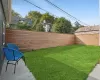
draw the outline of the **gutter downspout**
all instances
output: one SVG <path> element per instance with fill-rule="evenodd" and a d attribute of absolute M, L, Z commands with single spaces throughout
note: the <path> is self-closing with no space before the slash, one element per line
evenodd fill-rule
<path fill-rule="evenodd" d="M 99 28 L 99 47 L 100 45 L 100 26 Z M 99 19 L 100 17 L 100 0 L 99 1 Z"/>
<path fill-rule="evenodd" d="M 100 26 L 99 28 L 99 47 L 100 45 Z"/>
<path fill-rule="evenodd" d="M 6 20 L 6 16 L 5 16 L 3 4 L 2 0 L 0 0 L 0 2 L 2 9 L 4 15 L 3 15 L 5 20 Z M 0 74 L 1 76 L 2 65 L 3 65 L 3 61 L 1 61 L 0 68 Z"/>

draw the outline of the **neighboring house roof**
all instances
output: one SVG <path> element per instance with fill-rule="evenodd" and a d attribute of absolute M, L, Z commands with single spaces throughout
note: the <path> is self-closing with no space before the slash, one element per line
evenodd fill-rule
<path fill-rule="evenodd" d="M 32 25 L 32 20 L 28 18 L 24 18 L 24 20 L 23 21 L 28 23 L 28 24 Z"/>
<path fill-rule="evenodd" d="M 17 24 L 19 22 L 20 18 L 19 16 L 12 16 L 11 23 L 12 24 Z"/>
<path fill-rule="evenodd" d="M 76 30 L 75 33 L 82 32 L 86 32 L 95 31 L 99 31 L 100 27 L 100 26 L 91 26 L 87 27 L 82 27 Z"/>
<path fill-rule="evenodd" d="M 4 12 L 6 19 L 7 22 L 11 22 L 11 0 L 1 0 L 3 5 Z"/>
<path fill-rule="evenodd" d="M 22 21 L 28 23 L 30 25 L 32 25 L 32 20 L 28 18 L 22 18 L 18 16 L 12 16 L 12 19 L 11 24 L 16 24 L 20 21 Z"/>

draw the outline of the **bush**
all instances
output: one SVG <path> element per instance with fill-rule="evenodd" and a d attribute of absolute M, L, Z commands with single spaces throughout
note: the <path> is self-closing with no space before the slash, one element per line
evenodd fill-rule
<path fill-rule="evenodd" d="M 64 33 L 71 33 L 71 29 L 72 27 L 71 22 L 62 17 L 61 18 L 57 18 L 54 23 L 53 26 L 52 30 L 53 32 Z"/>
<path fill-rule="evenodd" d="M 40 31 L 44 32 L 45 31 L 42 24 L 41 25 L 40 23 L 36 25 L 36 31 Z"/>
<path fill-rule="evenodd" d="M 29 30 L 30 28 L 31 27 L 26 24 L 28 23 L 18 23 L 17 26 L 18 29 L 24 29 Z"/>

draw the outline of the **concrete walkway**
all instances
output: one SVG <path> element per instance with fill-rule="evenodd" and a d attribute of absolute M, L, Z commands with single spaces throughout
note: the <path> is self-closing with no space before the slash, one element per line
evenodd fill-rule
<path fill-rule="evenodd" d="M 6 66 L 6 62 L 8 61 L 5 60 L 2 71 L 1 75 L 1 79 L 0 80 L 36 80 L 32 74 L 25 65 L 23 61 L 24 60 L 20 60 L 17 66 L 16 67 L 16 72 L 14 75 L 14 65 L 10 64 L 9 63 L 7 72 L 5 72 Z"/>
<path fill-rule="evenodd" d="M 86 79 L 89 80 L 100 80 L 100 64 L 97 64 L 97 65 L 91 73 L 90 73 L 88 78 Z"/>

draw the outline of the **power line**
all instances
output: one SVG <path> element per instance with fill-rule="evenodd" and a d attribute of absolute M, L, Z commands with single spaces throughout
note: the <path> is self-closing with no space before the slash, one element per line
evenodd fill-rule
<path fill-rule="evenodd" d="M 68 13 L 57 6 L 49 1 L 50 0 L 44 0 L 46 1 L 50 4 L 51 4 L 58 9 L 63 12 L 70 16 L 72 18 L 79 22 L 83 23 L 83 24 L 87 25 L 87 24 L 79 20 Z M 56 17 L 59 17 L 55 15 L 44 9 L 40 7 L 29 1 L 27 0 L 23 0 L 30 4 L 38 8 L 39 9 L 40 9 L 53 15 Z"/>
<path fill-rule="evenodd" d="M 70 14 L 59 7 L 48 0 L 45 0 L 45 1 L 54 7 L 55 7 L 64 13 L 68 15 L 66 16 L 68 16 L 74 19 L 79 22 L 89 26 L 89 25 L 83 22 Z"/>
<path fill-rule="evenodd" d="M 56 17 L 59 17 L 55 15 L 44 9 L 38 6 L 31 2 L 27 0 L 23 0 L 30 4 L 38 8 L 39 9 L 43 10 L 43 11 L 47 12 Z"/>

